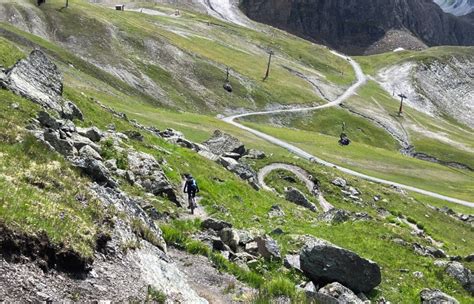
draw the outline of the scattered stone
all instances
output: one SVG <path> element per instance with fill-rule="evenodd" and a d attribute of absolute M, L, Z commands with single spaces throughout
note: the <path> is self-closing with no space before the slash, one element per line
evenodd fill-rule
<path fill-rule="evenodd" d="M 11 108 L 14 110 L 18 110 L 20 107 L 21 106 L 17 103 L 13 103 L 10 105 L 10 109 Z"/>
<path fill-rule="evenodd" d="M 333 299 L 338 303 L 363 304 L 363 301 L 358 298 L 350 289 L 337 282 L 335 282 L 325 286 L 318 291 L 318 295 L 324 295 L 329 297 Z M 327 303 L 328 302 L 319 301 L 323 303 Z"/>
<path fill-rule="evenodd" d="M 353 213 L 346 210 L 334 208 L 318 216 L 318 220 L 334 224 L 337 224 L 345 222 L 351 220 L 355 221 L 358 220 L 369 220 L 372 218 L 366 213 Z"/>
<path fill-rule="evenodd" d="M 75 165 L 83 170 L 87 174 L 96 182 L 111 188 L 117 188 L 117 183 L 111 176 L 109 171 L 102 162 L 96 159 L 92 158 L 83 159 L 76 161 Z"/>
<path fill-rule="evenodd" d="M 102 158 L 99 153 L 90 146 L 89 145 L 85 145 L 79 150 L 79 154 L 81 157 L 88 158 L 92 158 L 98 160 L 102 160 Z"/>
<path fill-rule="evenodd" d="M 343 178 L 337 177 L 339 178 L 334 179 L 332 182 L 332 184 L 342 188 L 346 187 L 347 183 Z"/>
<path fill-rule="evenodd" d="M 72 157 L 78 152 L 72 143 L 72 142 L 66 139 L 61 138 L 60 133 L 51 129 L 46 129 L 43 134 L 44 140 L 50 144 L 57 152 L 66 157 Z"/>
<path fill-rule="evenodd" d="M 465 261 L 468 262 L 474 262 L 474 253 L 473 253 L 469 255 L 464 258 Z"/>
<path fill-rule="evenodd" d="M 418 254 L 424 256 L 430 256 L 434 258 L 445 258 L 447 257 L 444 251 L 440 249 L 429 246 L 424 246 L 420 244 L 416 243 L 415 242 L 412 246 L 413 250 Z"/>
<path fill-rule="evenodd" d="M 308 298 L 314 298 L 316 296 L 317 290 L 317 289 L 313 282 L 310 281 L 304 286 L 303 290 Z"/>
<path fill-rule="evenodd" d="M 421 304 L 458 304 L 459 302 L 454 298 L 444 293 L 437 289 L 423 289 L 420 293 L 420 298 Z"/>
<path fill-rule="evenodd" d="M 300 262 L 300 258 L 299 255 L 286 255 L 284 258 L 283 263 L 286 268 L 290 269 L 294 269 L 300 272 L 301 272 Z"/>
<path fill-rule="evenodd" d="M 254 255 L 258 255 L 258 246 L 257 242 L 253 241 L 248 243 L 245 245 L 245 251 L 249 253 Z"/>
<path fill-rule="evenodd" d="M 258 253 L 263 257 L 266 259 L 271 260 L 281 260 L 281 255 L 279 247 L 276 241 L 269 236 L 267 235 L 266 235 L 262 237 L 258 237 L 254 240 L 257 242 L 258 246 Z"/>
<path fill-rule="evenodd" d="M 242 142 L 236 138 L 230 135 L 219 130 L 215 130 L 211 138 L 203 143 L 211 152 L 218 155 L 222 155 L 228 152 L 236 153 L 242 156 L 245 152 L 245 148 Z"/>
<path fill-rule="evenodd" d="M 61 115 L 63 118 L 71 120 L 76 119 L 83 120 L 83 114 L 79 108 L 73 103 L 71 101 L 65 100 L 67 101 L 64 101 L 63 107 Z"/>
<path fill-rule="evenodd" d="M 79 128 L 78 126 L 77 130 L 78 134 L 85 137 L 94 142 L 99 142 L 104 136 L 102 132 L 96 127 L 84 128 Z"/>
<path fill-rule="evenodd" d="M 227 245 L 234 251 L 237 251 L 238 246 L 239 242 L 239 236 L 237 232 L 234 229 L 230 228 L 224 228 L 220 231 L 219 235 L 222 241 Z"/>
<path fill-rule="evenodd" d="M 424 274 L 423 273 L 419 271 L 415 271 L 414 273 L 413 271 L 413 276 L 418 279 L 420 279 L 424 278 Z"/>
<path fill-rule="evenodd" d="M 281 207 L 282 206 L 277 205 L 273 205 L 270 209 L 268 213 L 269 218 L 280 217 L 286 216 L 285 215 L 285 214 Z"/>
<path fill-rule="evenodd" d="M 184 135 L 180 132 L 170 128 L 167 129 L 161 132 L 159 132 L 159 135 L 164 138 L 179 137 L 184 137 Z"/>
<path fill-rule="evenodd" d="M 270 234 L 275 235 L 279 235 L 284 234 L 284 231 L 280 228 L 276 228 L 270 232 Z"/>
<path fill-rule="evenodd" d="M 237 232 L 239 236 L 239 245 L 243 245 L 244 246 L 248 243 L 254 240 L 254 235 L 250 232 L 246 230 L 237 230 Z"/>
<path fill-rule="evenodd" d="M 254 149 L 248 149 L 244 157 L 246 158 L 255 159 L 262 159 L 266 158 L 266 154 L 262 151 Z"/>
<path fill-rule="evenodd" d="M 216 231 L 220 231 L 225 228 L 230 228 L 233 226 L 229 223 L 224 221 L 211 218 L 207 218 L 201 223 L 201 227 L 204 229 L 212 229 Z"/>
<path fill-rule="evenodd" d="M 301 270 L 313 281 L 323 284 L 334 282 L 338 282 L 349 288 L 355 292 L 366 292 L 370 291 L 381 283 L 381 275 L 380 268 L 375 262 L 362 258 L 355 253 L 346 249 L 341 248 L 323 240 L 314 238 L 305 244 L 300 254 Z"/>
<path fill-rule="evenodd" d="M 303 193 L 299 190 L 293 187 L 289 187 L 285 189 L 285 199 L 296 204 L 304 207 L 314 212 L 317 212 L 317 208 L 313 203 L 309 201 Z"/>
<path fill-rule="evenodd" d="M 474 295 L 474 276 L 469 269 L 465 267 L 461 263 L 457 262 L 450 262 L 445 270 L 446 273 L 460 283 L 463 287 L 466 290 L 472 295 Z"/>
<path fill-rule="evenodd" d="M 144 138 L 144 136 L 139 132 L 135 130 L 128 130 L 130 131 L 125 131 L 124 134 L 126 134 L 130 139 L 138 141 L 143 142 Z"/>
<path fill-rule="evenodd" d="M 213 250 L 222 251 L 229 251 L 231 250 L 228 245 L 225 244 L 221 239 L 217 238 L 213 238 L 212 241 L 212 246 Z"/>
<path fill-rule="evenodd" d="M 56 130 L 60 128 L 62 126 L 62 122 L 58 120 L 51 116 L 48 112 L 44 111 L 39 111 L 37 117 L 38 120 L 42 126 Z"/>

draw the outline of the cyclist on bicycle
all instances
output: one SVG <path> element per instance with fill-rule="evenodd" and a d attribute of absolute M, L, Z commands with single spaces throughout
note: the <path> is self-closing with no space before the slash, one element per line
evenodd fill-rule
<path fill-rule="evenodd" d="M 188 204 L 188 209 L 191 209 L 192 207 L 196 207 L 195 200 L 196 193 L 200 192 L 199 191 L 199 188 L 196 181 L 191 174 L 185 174 L 186 181 L 184 187 L 183 192 L 188 194 L 188 200 L 189 206 Z"/>

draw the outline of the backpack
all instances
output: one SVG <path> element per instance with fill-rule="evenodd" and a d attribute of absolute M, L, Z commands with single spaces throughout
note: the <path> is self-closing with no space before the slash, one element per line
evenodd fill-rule
<path fill-rule="evenodd" d="M 197 190 L 198 186 L 197 188 L 197 183 L 195 179 L 194 178 L 192 179 L 187 181 L 188 189 L 193 190 Z"/>

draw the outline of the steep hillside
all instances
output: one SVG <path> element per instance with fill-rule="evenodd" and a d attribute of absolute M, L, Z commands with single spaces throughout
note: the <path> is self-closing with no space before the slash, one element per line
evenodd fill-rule
<path fill-rule="evenodd" d="M 452 15 L 444 13 L 432 0 L 412 1 L 388 1 L 384 0 L 374 1 L 327 1 L 323 0 L 301 1 L 273 0 L 243 0 L 240 5 L 244 13 L 252 19 L 261 22 L 286 30 L 295 34 L 330 46 L 334 48 L 350 54 L 370 54 L 390 51 L 401 47 L 407 49 L 421 49 L 427 46 L 446 45 L 474 45 L 474 26 Z"/>
<path fill-rule="evenodd" d="M 138 3 L 138 11 L 123 12 L 77 0 L 64 9 L 62 1 L 51 0 L 37 9 L 30 1 L 0 2 L 0 179 L 0 300 L 9 302 L 89 302 L 98 301 L 180 303 L 307 303 L 351 299 L 355 304 L 368 300 L 377 303 L 422 303 L 438 297 L 465 304 L 473 302 L 473 279 L 474 218 L 472 208 L 390 186 L 383 186 L 304 159 L 221 120 L 216 114 L 324 104 L 337 99 L 354 81 L 353 60 L 285 33 L 262 25 L 256 31 L 184 9 L 175 16 L 175 7 Z M 291 115 L 271 116 L 272 120 L 292 128 L 275 128 L 258 119 L 245 123 L 312 152 L 373 174 L 461 199 L 472 200 L 473 172 L 400 155 L 398 141 L 384 128 L 365 116 L 334 107 L 306 114 L 302 121 Z M 346 99 L 343 105 L 377 113 L 373 116 L 399 121 L 395 114 L 398 102 L 379 86 L 375 77 L 378 71 L 417 55 L 424 59 L 427 53 L 401 53 L 356 59 L 373 78 Z M 446 119 L 438 120 L 408 106 L 403 119 L 437 133 L 443 128 L 453 140 L 472 148 L 470 128 Z M 183 188 L 186 173 L 191 173 L 198 183 L 197 208 L 191 215 Z M 438 151 L 451 153 L 446 160 L 470 163 L 472 153 L 462 153 L 444 143 Z M 344 148 L 336 143 L 341 121 L 346 121 L 353 144 Z M 275 51 L 268 80 L 262 81 L 268 58 L 267 46 Z M 232 95 L 223 89 L 226 65 L 231 67 Z M 455 59 L 465 51 L 454 47 Z"/>
<path fill-rule="evenodd" d="M 170 108 L 205 113 L 217 113 L 238 111 L 244 109 L 261 109 L 299 104 L 310 104 L 322 102 L 322 95 L 335 96 L 354 78 L 349 64 L 324 48 L 275 30 L 265 33 L 222 22 L 209 16 L 183 10 L 177 17 L 174 8 L 163 6 L 153 10 L 122 12 L 118 14 L 108 7 L 90 4 L 85 1 L 72 1 L 69 10 L 58 10 L 63 1 L 50 1 L 38 8 L 24 0 L 11 3 L 0 3 L 0 19 L 9 23 L 2 26 L 4 35 L 17 35 L 11 25 L 58 44 L 92 65 L 88 67 L 98 69 L 117 87 L 132 91 L 142 100 Z M 269 50 L 274 51 L 271 76 L 267 81 L 261 81 L 265 74 Z M 231 95 L 222 88 L 226 75 L 226 67 L 230 67 L 230 81 L 234 90 Z M 89 37 L 94 32 L 94 38 Z"/>

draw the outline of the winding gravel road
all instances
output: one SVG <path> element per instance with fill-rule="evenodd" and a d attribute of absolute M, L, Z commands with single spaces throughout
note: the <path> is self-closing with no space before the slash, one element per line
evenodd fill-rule
<path fill-rule="evenodd" d="M 357 81 L 351 86 L 341 95 L 333 101 L 319 106 L 298 108 L 287 109 L 267 111 L 253 112 L 235 115 L 223 118 L 222 120 L 241 129 L 245 130 L 269 142 L 284 148 L 300 157 L 325 166 L 332 167 L 347 174 L 382 184 L 394 186 L 407 190 L 415 192 L 435 198 L 474 208 L 474 203 L 450 197 L 415 187 L 375 177 L 365 174 L 343 167 L 334 164 L 319 158 L 291 144 L 267 134 L 243 125 L 235 121 L 239 118 L 257 115 L 262 115 L 297 112 L 305 112 L 327 108 L 339 105 L 351 96 L 355 94 L 358 88 L 365 84 L 367 78 L 363 72 L 359 64 L 353 60 L 345 56 L 333 51 L 333 54 L 342 58 L 347 59 L 352 66 L 356 74 Z"/>

